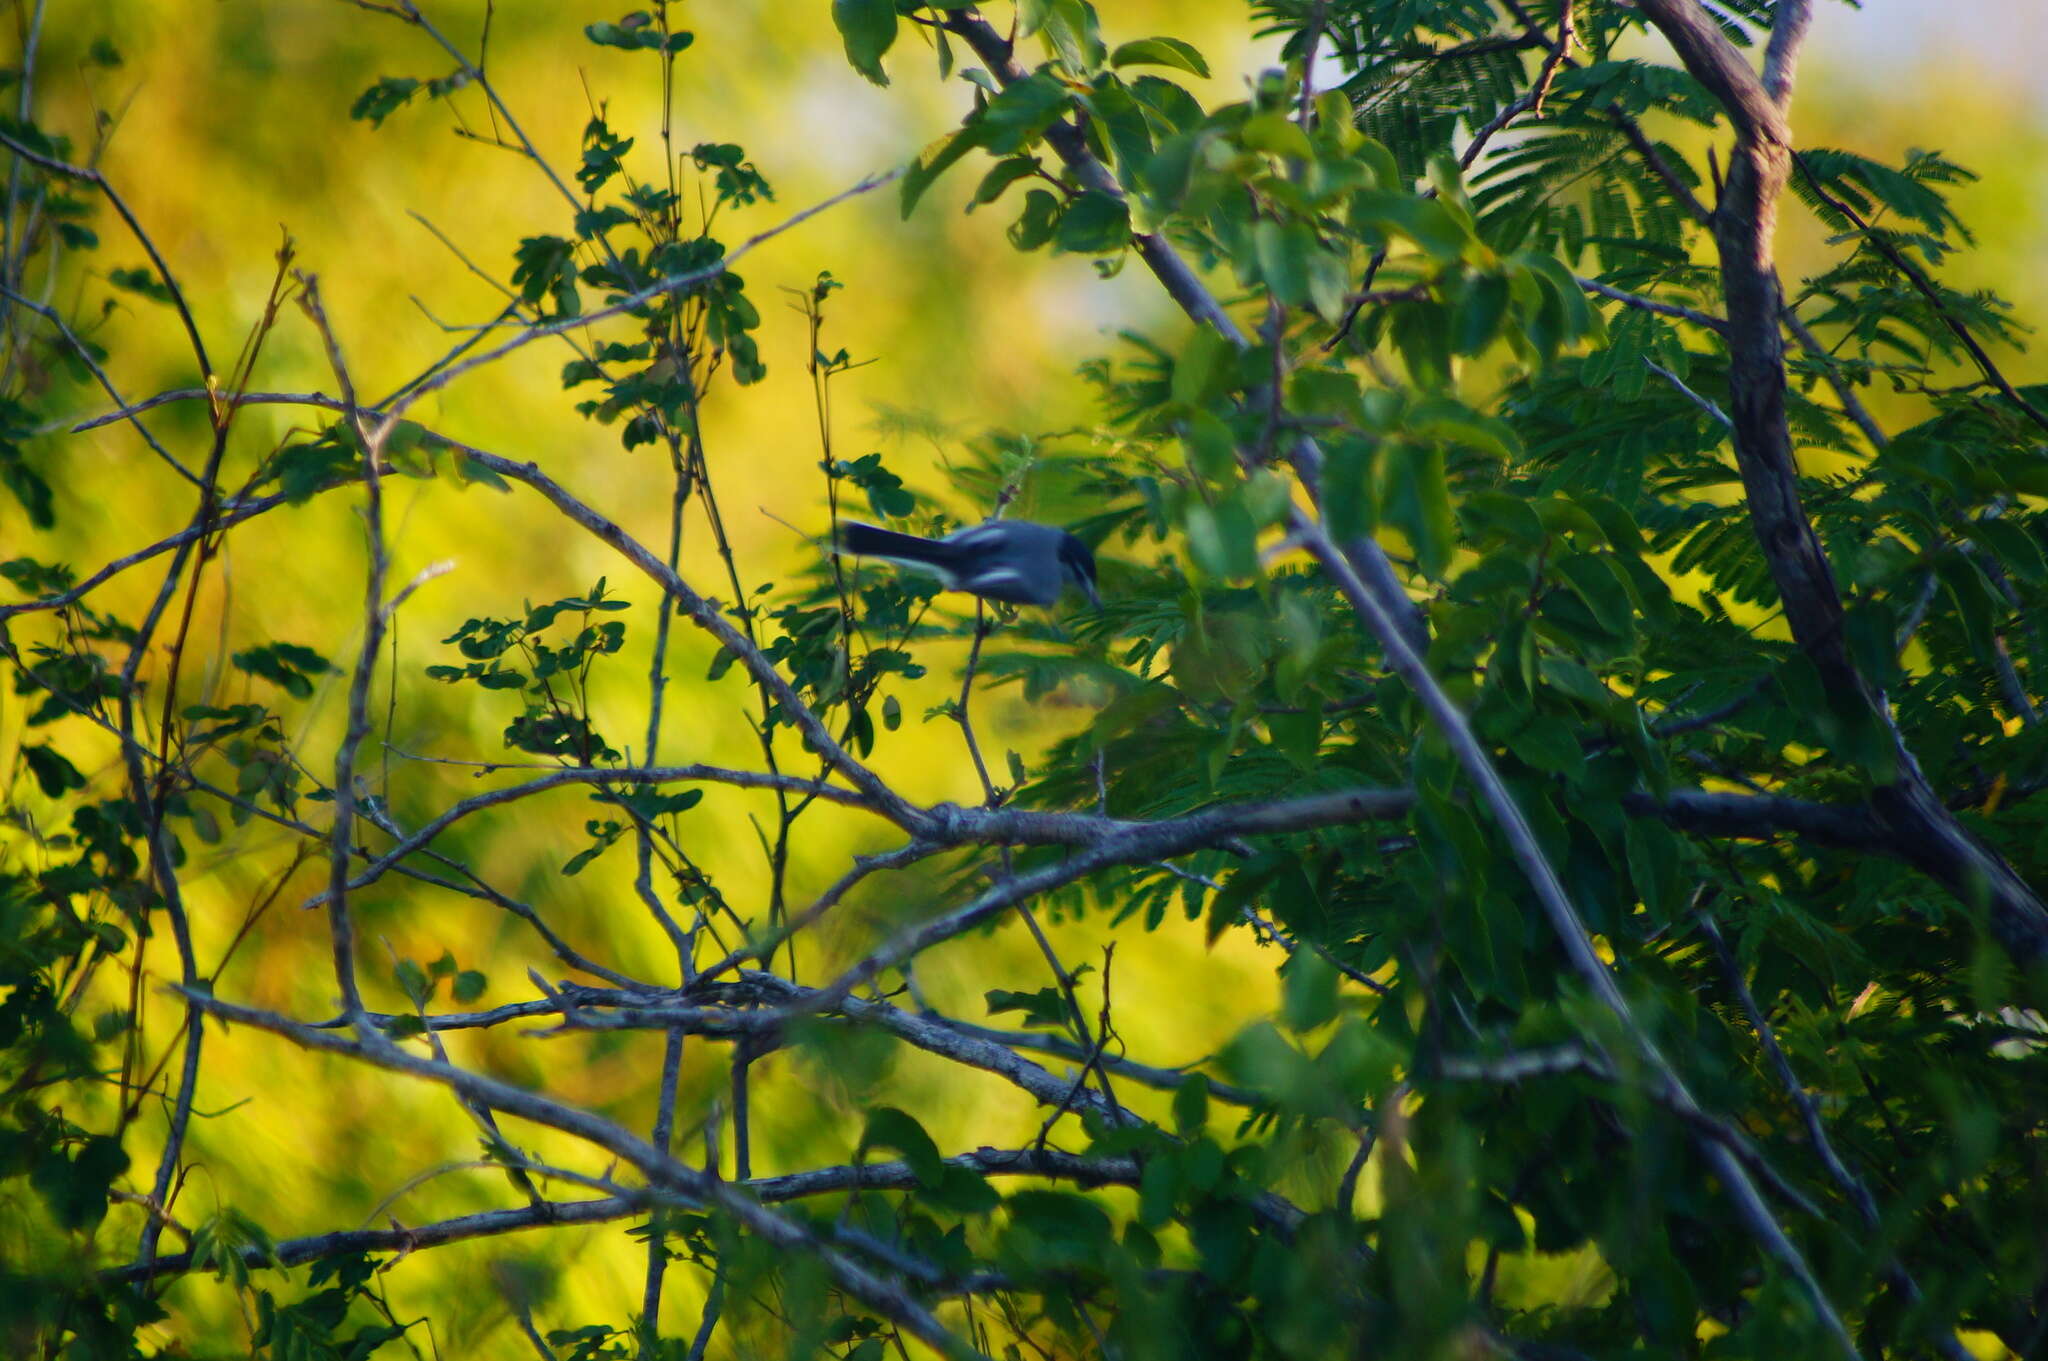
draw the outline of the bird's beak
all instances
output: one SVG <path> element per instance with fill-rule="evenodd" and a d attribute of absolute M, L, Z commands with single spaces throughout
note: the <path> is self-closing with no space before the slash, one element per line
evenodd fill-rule
<path fill-rule="evenodd" d="M 1078 582 L 1092 607 L 1097 610 L 1101 609 L 1101 601 L 1095 583 L 1084 576 L 1078 578 Z"/>

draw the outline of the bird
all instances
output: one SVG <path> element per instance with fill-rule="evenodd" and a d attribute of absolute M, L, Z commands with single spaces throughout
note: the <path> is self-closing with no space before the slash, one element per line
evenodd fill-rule
<path fill-rule="evenodd" d="M 961 590 L 991 601 L 1052 607 L 1070 586 L 1079 589 L 1095 607 L 1100 608 L 1094 554 L 1083 540 L 1057 527 L 1019 520 L 993 520 L 960 529 L 940 539 L 927 539 L 852 521 L 841 524 L 837 537 L 840 548 L 859 556 L 877 558 L 938 576 L 946 589 Z"/>

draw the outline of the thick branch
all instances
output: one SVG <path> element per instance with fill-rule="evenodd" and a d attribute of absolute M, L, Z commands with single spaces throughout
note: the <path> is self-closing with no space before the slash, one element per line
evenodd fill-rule
<path fill-rule="evenodd" d="M 1743 141 L 1774 143 L 1783 149 L 1791 140 L 1782 109 L 1741 53 L 1697 0 L 1639 0 L 1639 9 L 1661 30 L 1689 72 L 1723 104 Z M 1805 26 L 1802 19 L 1773 34 L 1771 49 L 1796 53 L 1797 41 Z M 1807 0 L 1791 0 L 1783 8 L 1804 11 Z"/>
<path fill-rule="evenodd" d="M 1713 221 L 1726 300 L 1732 435 L 1751 519 L 1795 640 L 1819 673 L 1824 690 L 1886 732 L 1895 752 L 1896 775 L 1872 789 L 1871 805 L 1890 832 L 1898 854 L 1968 900 L 1990 900 L 1993 931 L 2022 968 L 2048 962 L 2048 907 L 1999 855 L 1966 831 L 1936 796 L 1891 719 L 1887 698 L 1863 676 L 1849 653 L 1842 600 L 1821 542 L 1801 503 L 1787 415 L 1782 300 L 1772 254 L 1777 205 L 1792 166 L 1785 112 L 1695 0 L 1641 0 L 1641 8 L 1668 38 L 1694 75 L 1723 101 L 1739 133 L 1725 190 Z M 1788 38 L 1779 63 L 1787 69 L 1795 40 Z"/>
<path fill-rule="evenodd" d="M 1811 0 L 1778 0 L 1773 12 L 1771 34 L 1766 50 L 1762 81 L 1764 91 L 1782 110 L 1789 105 L 1799 56 L 1812 21 Z"/>

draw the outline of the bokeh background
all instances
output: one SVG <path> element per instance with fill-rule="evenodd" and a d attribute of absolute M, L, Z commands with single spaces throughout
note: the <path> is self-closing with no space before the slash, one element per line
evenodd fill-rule
<path fill-rule="evenodd" d="M 415 101 L 375 130 L 346 111 L 375 78 L 446 76 L 450 61 L 416 30 L 337 0 L 49 0 L 38 67 L 39 123 L 84 145 L 97 117 L 114 124 L 102 162 L 178 273 L 219 365 L 235 353 L 263 306 L 283 233 L 321 290 L 362 391 L 389 392 L 497 312 L 520 238 L 567 229 L 564 203 L 530 162 L 454 131 L 491 128 L 479 94 Z M 979 170 L 958 167 L 905 223 L 892 188 L 852 202 L 760 248 L 744 264 L 769 377 L 749 390 L 720 385 L 704 411 L 708 456 L 747 583 L 778 580 L 814 564 L 825 505 L 802 322 L 781 293 L 833 272 L 826 345 L 873 362 L 835 381 L 835 449 L 844 458 L 879 449 L 919 492 L 946 498 L 945 464 L 994 431 L 1079 449 L 1096 414 L 1078 362 L 1117 350 L 1119 329 L 1180 334 L 1151 278 L 1135 267 L 1104 280 L 1082 258 L 1017 255 L 1001 236 L 1014 206 L 961 213 Z M 1824 6 L 1802 75 L 1795 125 L 1802 142 L 1894 158 L 1910 147 L 1936 147 L 1982 176 L 1955 198 L 1979 245 L 1946 269 L 1951 284 L 1997 288 L 2025 319 L 2048 314 L 2048 39 L 2031 0 L 1874 0 Z M 279 1237 L 397 1219 L 408 1224 L 514 1202 L 501 1174 L 444 1168 L 476 1157 L 476 1129 L 443 1091 L 303 1054 L 265 1035 L 212 1035 L 178 1216 L 189 1224 L 232 1205 Z M 598 691 L 616 743 L 640 730 L 653 595 L 619 560 L 530 496 L 398 480 L 389 507 L 397 579 L 452 560 L 399 616 L 390 745 L 367 758 L 401 820 L 414 824 L 477 787 L 473 773 L 396 754 L 494 760 L 511 701 L 423 680 L 462 620 L 582 591 L 603 576 L 632 600 L 629 646 Z M 907 30 L 880 90 L 849 70 L 823 2 L 676 5 L 697 43 L 677 63 L 677 142 L 739 142 L 775 188 L 776 200 L 720 219 L 728 245 L 913 154 L 959 119 L 969 88 L 937 80 L 929 50 Z M 642 1250 L 615 1225 L 459 1245 L 413 1256 L 386 1276 L 398 1317 L 432 1314 L 442 1356 L 524 1355 L 506 1298 L 529 1299 L 543 1328 L 625 1318 L 638 1307 Z M 307 643 L 347 666 L 360 643 L 361 543 L 357 498 L 340 493 L 240 529 L 201 595 L 199 638 L 220 640 L 191 697 L 280 699 L 226 666 L 226 653 L 268 638 Z M 437 394 L 412 414 L 437 431 L 542 468 L 651 544 L 665 535 L 666 457 L 579 418 L 557 381 L 566 352 L 538 344 Z M 785 1053 L 757 1069 L 756 1174 L 845 1160 L 866 1103 L 918 1110 L 945 1151 L 1030 1135 L 1037 1120 L 1015 1091 L 910 1054 L 826 1070 Z M 487 69 L 526 132 L 564 175 L 594 106 L 632 137 L 643 175 L 658 165 L 659 85 L 654 58 L 588 45 L 581 26 L 620 15 L 590 4 L 496 4 Z M 199 851 L 189 879 L 205 968 L 220 959 L 255 904 L 273 896 L 217 981 L 221 993 L 311 1019 L 334 1011 L 322 918 L 298 909 L 325 869 L 291 869 L 292 838 L 256 827 Z M 570 881 L 556 877 L 597 810 L 573 789 L 473 819 L 442 843 L 509 891 L 528 897 L 585 952 L 656 981 L 674 971 L 665 943 L 632 896 L 627 845 Z M 1164 1065 L 1197 1061 L 1274 1002 L 1274 955 L 1233 936 L 1206 950 L 1198 923 L 1125 936 L 1114 967 L 1118 1024 L 1136 1056 Z M 116 425 L 57 443 L 60 528 L 33 535 L 12 506 L 0 507 L 0 553 L 95 565 L 187 522 L 186 490 Z M 387 879 L 357 905 L 370 1005 L 403 1010 L 389 962 L 453 954 L 491 979 L 486 1004 L 533 995 L 526 970 L 561 977 L 560 963 L 503 913 Z M 651 1121 L 660 1039 L 451 1035 L 451 1057 L 644 1127 Z M 1101 8 L 1112 41 L 1169 31 L 1200 46 L 1215 74 L 1193 85 L 1209 103 L 1230 100 L 1269 58 L 1238 0 L 1123 0 Z M 934 647 L 875 763 L 914 799 L 979 796 L 953 724 L 919 718 L 957 685 L 959 651 Z M 679 633 L 664 761 L 757 762 L 740 684 L 703 682 L 712 649 Z M 129 293 L 101 330 L 114 379 L 132 397 L 197 381 L 172 313 Z M 983 990 L 1045 981 L 1027 942 L 1004 935 L 937 952 L 918 975 L 936 1006 L 978 1020 Z M 718 791 L 688 817 L 689 847 L 737 903 L 760 891 L 759 801 Z M 802 823 L 790 893 L 805 902 L 859 853 L 890 844 L 877 823 L 820 809 Z M 1004 688 L 977 701 L 984 745 L 1030 764 L 1080 716 Z M 929 908 L 935 885 L 894 878 L 837 913 L 821 947 L 849 958 L 900 917 Z M 333 390 L 315 332 L 289 309 L 256 370 L 258 389 Z M 693 1042 L 685 1057 L 680 1147 L 699 1157 L 693 1132 L 727 1083 L 726 1052 Z M 303 409 L 247 409 L 237 421 L 226 477 L 235 482 L 308 419 Z M 173 1333 L 235 1337 L 234 1296 L 197 1280 L 173 1290 Z M 144 259 L 105 213 L 100 252 L 68 263 L 59 296 L 108 297 L 103 271 Z M 330 763 L 343 697 L 339 677 L 288 713 L 312 760 Z M 1116 934 L 1099 914 L 1054 926 L 1068 965 L 1092 959 Z M 152 413 L 155 429 L 196 464 L 206 424 L 192 404 Z M 1788 274 L 1828 247 L 1820 227 L 1789 203 L 1782 237 Z M 425 12 L 474 55 L 486 6 L 439 0 Z M 716 593 L 724 581 L 700 521 L 686 535 L 685 574 Z M 160 578 L 148 567 L 106 588 L 104 604 L 135 616 Z M 690 1327 L 702 1279 L 683 1269 L 669 1290 L 665 1328 Z M 0 697 L 0 770 L 16 763 L 23 701 Z M 1602 1289 L 1595 1270 L 1567 1263 L 1539 1273 L 1547 1289 Z M 163 1116 L 153 1109 L 129 1140 L 139 1173 L 153 1164 Z M 513 1125 L 515 1143 L 596 1171 L 545 1134 Z M 144 1050 L 160 1054 L 177 1022 L 168 1003 L 152 1013 Z M 132 1243 L 134 1213 L 118 1209 L 100 1232 L 110 1245 Z M 1052 517 L 1087 510 L 1028 491 L 1024 507 Z M 152 978 L 176 972 L 167 939 L 147 956 Z M 122 53 L 114 68 L 86 59 L 100 37 Z M 2048 377 L 2038 357 L 2020 357 L 2015 381 Z M 829 961 L 810 945 L 803 964 L 813 982 Z"/>

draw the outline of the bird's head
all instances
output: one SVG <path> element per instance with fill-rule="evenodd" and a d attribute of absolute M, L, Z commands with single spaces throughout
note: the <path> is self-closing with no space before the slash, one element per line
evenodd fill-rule
<path fill-rule="evenodd" d="M 1101 605 L 1096 582 L 1096 561 L 1093 553 L 1086 543 L 1072 534 L 1065 534 L 1061 541 L 1058 552 L 1063 577 L 1066 583 L 1082 591 L 1092 606 L 1099 609 Z"/>

